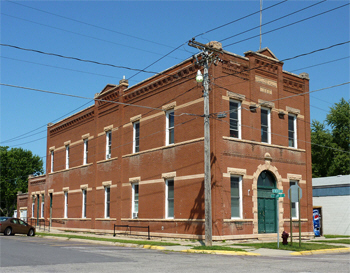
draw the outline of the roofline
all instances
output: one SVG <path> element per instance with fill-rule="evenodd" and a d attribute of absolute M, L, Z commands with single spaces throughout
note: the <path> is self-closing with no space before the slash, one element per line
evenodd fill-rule
<path fill-rule="evenodd" d="M 72 117 L 92 107 L 94 107 L 94 105 L 90 105 L 92 106 L 88 106 L 87 108 L 82 109 L 82 110 L 71 115 L 61 120 L 56 122 L 49 126 L 50 122 L 48 125 L 49 128 L 50 126 L 50 129 L 54 126 L 58 124 L 59 123 L 63 122 L 63 121 Z"/>

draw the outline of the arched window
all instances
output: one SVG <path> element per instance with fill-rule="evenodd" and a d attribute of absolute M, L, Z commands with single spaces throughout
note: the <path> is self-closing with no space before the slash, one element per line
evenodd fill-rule
<path fill-rule="evenodd" d="M 271 172 L 264 170 L 266 171 L 262 171 L 258 178 L 258 188 L 268 188 L 270 189 L 275 188 L 275 178 Z"/>

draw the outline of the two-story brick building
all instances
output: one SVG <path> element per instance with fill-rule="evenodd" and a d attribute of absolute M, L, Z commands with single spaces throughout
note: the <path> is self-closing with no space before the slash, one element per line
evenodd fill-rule
<path fill-rule="evenodd" d="M 47 155 L 46 176 L 29 179 L 28 217 L 50 219 L 53 227 L 62 229 L 112 232 L 114 225 L 149 225 L 153 235 L 188 238 L 202 238 L 204 234 L 204 166 L 203 86 L 195 81 L 198 68 L 190 58 L 129 88 L 127 80 L 121 80 L 119 85 L 108 84 L 101 92 L 95 94 L 95 104 L 57 123 L 47 125 Z M 301 215 L 301 227 L 303 236 L 312 236 L 312 201 L 309 90 L 308 74 L 296 75 L 283 70 L 283 65 L 268 48 L 256 52 L 248 51 L 243 57 L 226 51 L 219 57 L 224 61 L 216 66 L 210 66 L 210 114 L 213 239 L 262 238 L 277 233 L 277 219 L 279 219 L 279 234 L 284 230 L 289 231 L 290 204 L 287 196 L 277 200 L 271 197 L 272 189 L 281 189 L 285 194 L 291 185 L 297 183 L 303 191 L 300 208 L 293 203 L 292 213 L 294 221 L 295 235 L 298 230 L 298 216 Z M 219 118 L 218 113 L 226 113 L 226 118 Z"/>

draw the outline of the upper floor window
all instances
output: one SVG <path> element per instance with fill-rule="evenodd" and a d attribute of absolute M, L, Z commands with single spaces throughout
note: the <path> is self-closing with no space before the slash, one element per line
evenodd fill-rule
<path fill-rule="evenodd" d="M 231 176 L 231 218 L 242 218 L 242 177 L 240 176 Z"/>
<path fill-rule="evenodd" d="M 271 142 L 271 131 L 270 114 L 271 110 L 268 108 L 261 108 L 261 142 L 268 143 L 270 144 Z"/>
<path fill-rule="evenodd" d="M 230 100 L 230 117 L 230 137 L 239 138 L 240 140 L 241 136 L 241 103 L 238 101 Z"/>
<path fill-rule="evenodd" d="M 68 144 L 66 147 L 66 169 L 69 169 L 69 155 L 70 149 Z"/>
<path fill-rule="evenodd" d="M 107 131 L 106 134 L 106 159 L 110 159 L 111 157 L 111 153 L 112 147 L 111 149 L 112 141 L 112 131 Z"/>
<path fill-rule="evenodd" d="M 137 121 L 133 123 L 133 153 L 135 153 L 139 152 L 139 146 L 140 130 L 140 123 L 141 122 Z"/>
<path fill-rule="evenodd" d="M 83 160 L 83 164 L 86 165 L 88 161 L 88 139 L 84 139 L 84 145 Z"/>
<path fill-rule="evenodd" d="M 174 110 L 170 110 L 166 112 L 166 145 L 174 144 Z"/>
<path fill-rule="evenodd" d="M 166 182 L 166 197 L 165 208 L 166 218 L 174 218 L 174 179 L 167 179 Z"/>
<path fill-rule="evenodd" d="M 138 183 L 134 183 L 133 185 L 132 183 L 132 218 L 138 218 L 139 204 L 139 185 Z"/>
<path fill-rule="evenodd" d="M 54 170 L 54 152 L 55 151 L 51 150 L 51 172 L 55 171 Z"/>
<path fill-rule="evenodd" d="M 295 115 L 289 114 L 288 117 L 288 143 L 289 147 L 297 148 L 297 125 L 297 119 Z"/>

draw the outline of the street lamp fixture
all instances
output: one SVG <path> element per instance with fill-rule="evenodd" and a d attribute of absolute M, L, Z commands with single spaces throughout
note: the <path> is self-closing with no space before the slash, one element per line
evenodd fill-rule
<path fill-rule="evenodd" d="M 199 83 L 203 82 L 203 75 L 202 75 L 200 70 L 198 70 L 197 73 L 196 77 L 196 81 Z"/>

